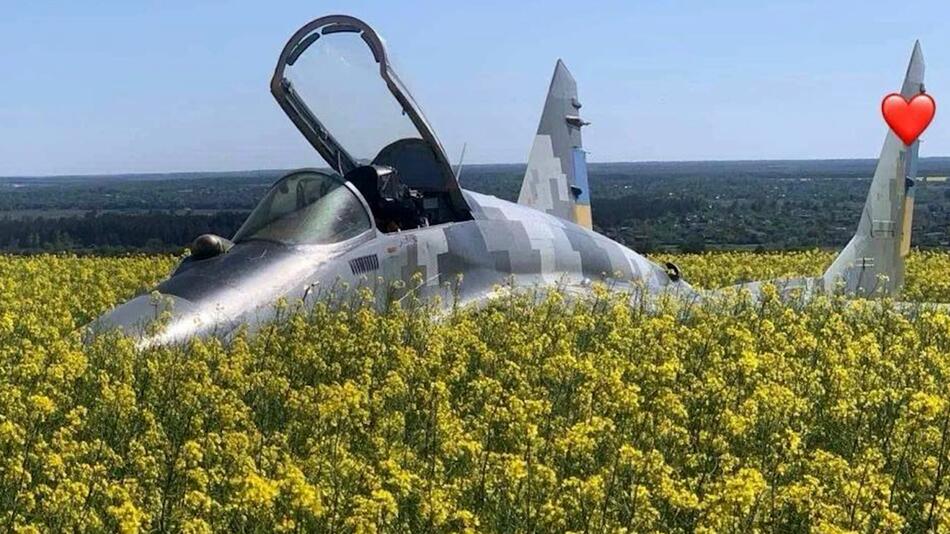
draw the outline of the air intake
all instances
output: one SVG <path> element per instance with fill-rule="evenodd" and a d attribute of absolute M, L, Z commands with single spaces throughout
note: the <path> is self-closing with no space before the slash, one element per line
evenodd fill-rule
<path fill-rule="evenodd" d="M 373 254 L 352 259 L 349 263 L 351 270 L 354 275 L 358 275 L 377 270 L 379 269 L 378 255 Z"/>

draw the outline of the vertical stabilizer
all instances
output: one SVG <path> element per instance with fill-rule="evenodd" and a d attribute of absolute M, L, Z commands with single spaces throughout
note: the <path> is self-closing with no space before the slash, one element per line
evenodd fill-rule
<path fill-rule="evenodd" d="M 907 146 L 892 132 L 888 131 L 875 172 L 856 233 L 823 276 L 825 288 L 832 291 L 842 285 L 845 293 L 859 295 L 883 294 L 897 295 L 904 282 L 904 260 L 910 248 L 913 202 L 919 140 Z M 919 41 L 914 47 L 901 92 L 907 100 L 924 91 L 924 63 Z"/>
<path fill-rule="evenodd" d="M 581 128 L 588 123 L 580 118 L 579 111 L 581 105 L 577 97 L 576 82 L 562 61 L 558 59 L 538 128 L 530 153 L 526 172 L 518 199 L 518 203 L 537 209 L 588 228 L 592 226 L 586 158 L 582 143 Z"/>

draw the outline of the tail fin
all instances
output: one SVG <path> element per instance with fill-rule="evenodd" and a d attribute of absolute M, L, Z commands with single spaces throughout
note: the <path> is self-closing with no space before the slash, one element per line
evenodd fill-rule
<path fill-rule="evenodd" d="M 586 158 L 582 145 L 581 128 L 587 124 L 578 114 L 581 105 L 577 98 L 576 82 L 562 61 L 558 60 L 554 72 L 536 136 L 532 146 L 518 202 L 588 228 L 592 225 Z"/>
<path fill-rule="evenodd" d="M 847 294 L 868 295 L 876 292 L 894 296 L 900 292 L 904 279 L 904 260 L 910 247 L 914 192 L 919 140 L 907 147 L 893 132 L 888 131 L 856 233 L 823 276 L 825 290 L 834 290 L 841 284 Z M 914 47 L 901 91 L 902 95 L 908 99 L 924 91 L 924 63 L 919 41 Z"/>

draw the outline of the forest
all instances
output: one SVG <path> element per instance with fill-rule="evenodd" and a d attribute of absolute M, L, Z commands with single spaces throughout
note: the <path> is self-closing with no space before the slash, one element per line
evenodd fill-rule
<path fill-rule="evenodd" d="M 641 252 L 723 250 L 793 250 L 841 247 L 851 237 L 858 220 L 874 168 L 874 160 L 820 160 L 808 161 L 674 162 L 596 163 L 590 165 L 593 219 L 597 230 Z M 15 252 L 48 251 L 107 252 L 177 252 L 203 232 L 230 237 L 266 190 L 285 170 L 240 172 L 139 175 L 0 178 L 0 250 Z M 917 184 L 913 244 L 921 248 L 943 248 L 950 245 L 950 158 L 921 159 Z M 460 176 L 462 187 L 516 201 L 524 169 L 524 165 L 466 165 Z"/>

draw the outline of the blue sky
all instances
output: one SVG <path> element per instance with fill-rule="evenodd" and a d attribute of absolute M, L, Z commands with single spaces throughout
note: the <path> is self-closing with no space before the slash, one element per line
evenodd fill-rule
<path fill-rule="evenodd" d="M 555 59 L 562 57 L 578 81 L 584 117 L 594 123 L 584 131 L 591 161 L 876 157 L 886 130 L 879 113 L 880 98 L 899 87 L 914 40 L 921 39 L 927 66 L 927 89 L 939 104 L 936 120 L 924 136 L 922 156 L 950 155 L 950 119 L 942 118 L 942 101 L 950 102 L 950 9 L 949 2 L 790 1 L 572 2 L 563 1 L 397 2 L 283 0 L 279 2 L 75 1 L 5 2 L 0 35 L 0 175 L 31 175 L 285 168 L 318 164 L 319 160 L 273 101 L 267 87 L 278 53 L 289 36 L 310 18 L 339 11 L 363 18 L 382 34 L 453 160 L 467 141 L 466 162 L 523 162 L 527 156 Z"/>

